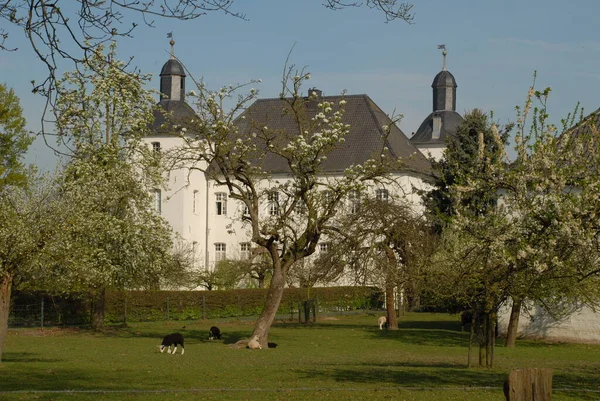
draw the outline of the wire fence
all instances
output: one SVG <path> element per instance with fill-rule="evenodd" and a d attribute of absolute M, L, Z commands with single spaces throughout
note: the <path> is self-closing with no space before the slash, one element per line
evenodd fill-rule
<path fill-rule="evenodd" d="M 157 305 L 132 305 L 125 298 L 123 302 L 112 305 L 105 310 L 105 322 L 115 324 L 133 322 L 199 320 L 226 318 L 249 319 L 255 318 L 259 314 L 246 311 L 238 305 L 232 304 L 225 308 L 212 306 L 203 295 L 197 304 L 191 304 L 182 305 L 166 297 Z M 20 327 L 73 326 L 81 326 L 90 324 L 92 311 L 89 300 L 82 299 L 67 301 L 62 300 L 58 302 L 53 298 L 43 296 L 38 298 L 28 298 L 26 303 L 11 304 L 8 326 L 13 328 Z M 318 316 L 328 316 L 369 313 L 374 314 L 382 312 L 382 309 L 366 304 L 349 304 L 345 298 L 337 301 L 321 302 L 317 299 L 299 300 L 292 299 L 282 303 L 276 316 L 277 320 L 297 321 L 301 323 L 315 322 Z"/>

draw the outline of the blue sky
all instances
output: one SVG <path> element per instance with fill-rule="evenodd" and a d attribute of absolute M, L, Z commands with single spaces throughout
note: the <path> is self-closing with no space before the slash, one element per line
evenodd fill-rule
<path fill-rule="evenodd" d="M 261 78 L 263 82 L 258 88 L 262 98 L 276 97 L 280 91 L 282 69 L 288 53 L 295 44 L 291 59 L 298 67 L 306 66 L 311 75 L 310 86 L 316 86 L 329 96 L 347 90 L 349 94 L 367 93 L 385 112 L 404 114 L 400 127 L 409 138 L 432 109 L 432 79 L 442 68 L 442 56 L 437 44 L 445 44 L 448 50 L 447 67 L 457 80 L 457 111 L 462 114 L 474 108 L 493 111 L 496 120 L 503 124 L 515 120 L 515 106 L 523 103 L 535 69 L 538 75 L 537 88 L 552 87 L 549 113 L 557 123 L 580 102 L 587 113 L 599 108 L 600 70 L 600 43 L 598 23 L 600 4 L 597 0 L 576 0 L 570 3 L 555 0 L 483 1 L 414 0 L 415 21 L 412 26 L 400 21 L 385 23 L 382 13 L 365 8 L 334 11 L 324 8 L 318 0 L 257 0 L 250 2 L 236 0 L 232 9 L 245 13 L 249 22 L 215 13 L 191 21 L 157 20 L 154 28 L 139 25 L 133 37 L 120 40 L 118 50 L 122 58 L 134 57 L 133 64 L 145 72 L 155 74 L 151 85 L 158 90 L 158 73 L 168 58 L 169 45 L 166 32 L 173 32 L 176 55 L 196 78 L 203 78 L 210 88 Z M 0 79 L 15 89 L 20 97 L 30 130 L 39 131 L 43 100 L 30 93 L 31 80 L 41 81 L 46 71 L 30 50 L 21 32 L 9 29 L 11 45 L 20 47 L 17 52 L 0 52 Z M 48 169 L 55 161 L 51 151 L 38 140 L 30 150 L 27 160 Z"/>

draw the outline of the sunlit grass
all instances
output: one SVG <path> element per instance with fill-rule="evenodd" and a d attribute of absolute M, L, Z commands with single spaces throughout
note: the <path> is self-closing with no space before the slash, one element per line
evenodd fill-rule
<path fill-rule="evenodd" d="M 304 400 L 313 398 L 337 400 L 390 400 L 503 400 L 502 385 L 507 372 L 524 367 L 548 367 L 554 369 L 554 389 L 570 388 L 595 392 L 554 391 L 553 400 L 594 400 L 600 397 L 600 346 L 555 344 L 531 341 L 520 341 L 515 349 L 506 349 L 501 344 L 496 348 L 495 368 L 466 368 L 468 333 L 461 331 L 457 316 L 427 314 L 410 314 L 400 319 L 400 329 L 396 331 L 379 331 L 375 316 L 339 315 L 321 319 L 315 324 L 304 325 L 288 322 L 277 322 L 272 329 L 269 340 L 278 344 L 278 348 L 265 350 L 232 349 L 229 345 L 252 334 L 252 322 L 228 321 L 213 321 L 138 323 L 100 333 L 76 329 L 44 330 L 10 329 L 0 370 L 0 400 L 6 400 L 233 400 Z M 187 339 L 185 355 L 160 354 L 156 349 L 163 335 L 180 331 Z M 223 333 L 223 341 L 208 341 L 208 328 L 216 324 Z"/>

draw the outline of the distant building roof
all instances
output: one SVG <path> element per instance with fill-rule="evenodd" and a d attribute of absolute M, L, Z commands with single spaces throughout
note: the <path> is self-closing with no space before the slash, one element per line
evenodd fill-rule
<path fill-rule="evenodd" d="M 158 104 L 162 110 L 157 109 L 153 111 L 154 117 L 154 121 L 152 125 L 153 136 L 173 135 L 173 132 L 171 128 L 174 124 L 183 126 L 187 124 L 187 121 L 194 118 L 196 115 L 193 109 L 184 101 L 163 99 Z M 172 113 L 172 116 L 168 120 L 164 112 Z M 165 123 L 168 123 L 166 127 L 162 128 Z"/>
<path fill-rule="evenodd" d="M 366 95 L 331 96 L 323 96 L 317 101 L 307 101 L 306 106 L 306 117 L 311 118 L 319 112 L 318 103 L 322 101 L 326 101 L 338 104 L 343 98 L 346 102 L 343 123 L 351 126 L 349 134 L 345 137 L 345 142 L 331 152 L 323 163 L 324 172 L 341 172 L 352 165 L 361 165 L 370 159 L 379 156 L 384 146 L 383 136 L 383 125 L 391 126 L 391 130 L 386 144 L 392 157 L 401 158 L 405 163 L 406 169 L 421 172 L 428 172 L 431 167 L 429 162 L 416 147 L 412 145 L 406 136 L 376 104 Z M 235 121 L 241 135 L 249 135 L 258 127 L 267 126 L 269 130 L 295 134 L 298 130 L 298 126 L 286 102 L 278 98 L 257 100 L 239 117 Z M 283 173 L 288 171 L 287 165 L 284 159 L 273 154 L 268 154 L 263 161 L 263 169 L 272 173 Z"/>
<path fill-rule="evenodd" d="M 446 143 L 446 138 L 455 135 L 459 126 L 464 120 L 460 114 L 452 110 L 433 111 L 422 123 L 414 135 L 410 139 L 411 143 L 417 146 L 444 146 Z M 434 118 L 440 118 L 439 125 L 440 123 L 439 131 L 435 136 L 434 134 Z"/>
<path fill-rule="evenodd" d="M 582 146 L 581 151 L 584 153 L 581 156 L 588 159 L 592 159 L 600 147 L 600 108 L 585 117 L 585 118 L 562 134 L 559 141 L 560 145 L 559 146 L 567 148 L 571 146 L 577 146 L 572 144 L 581 141 L 578 145 Z"/>

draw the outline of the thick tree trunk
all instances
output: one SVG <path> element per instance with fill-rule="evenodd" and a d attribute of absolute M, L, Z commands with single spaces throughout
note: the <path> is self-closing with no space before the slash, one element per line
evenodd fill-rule
<path fill-rule="evenodd" d="M 389 283 L 386 286 L 386 301 L 387 321 L 386 325 L 388 330 L 398 330 L 398 324 L 395 305 L 395 288 L 393 284 Z"/>
<path fill-rule="evenodd" d="M 286 279 L 282 268 L 279 267 L 274 269 L 273 275 L 268 290 L 264 308 L 256 322 L 252 336 L 258 336 L 258 340 L 261 346 L 266 349 L 268 346 L 268 339 L 269 331 L 275 317 L 283 295 Z"/>
<path fill-rule="evenodd" d="M 103 288 L 99 291 L 91 294 L 92 305 L 91 310 L 91 325 L 92 329 L 97 330 L 103 330 L 104 328 L 105 307 L 106 289 Z"/>
<path fill-rule="evenodd" d="M 516 340 L 518 333 L 518 327 L 521 309 L 522 307 L 522 300 L 513 300 L 513 304 L 511 310 L 505 343 L 506 348 L 514 348 L 516 345 Z"/>
<path fill-rule="evenodd" d="M 8 321 L 10 309 L 10 303 L 12 283 L 12 278 L 13 278 L 11 274 L 5 273 L 0 278 L 0 363 L 2 360 L 2 355 L 5 339 L 7 334 L 8 326 Z"/>

